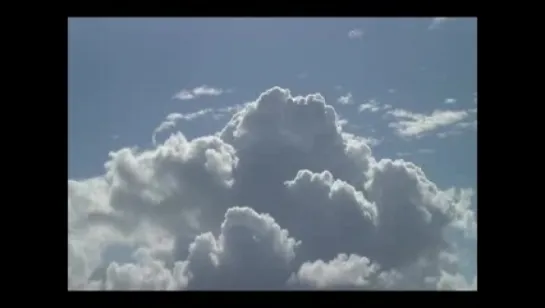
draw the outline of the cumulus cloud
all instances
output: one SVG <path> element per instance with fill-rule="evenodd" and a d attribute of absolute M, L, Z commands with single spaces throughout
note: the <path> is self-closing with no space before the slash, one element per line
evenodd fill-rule
<path fill-rule="evenodd" d="M 364 33 L 362 29 L 353 29 L 348 32 L 348 37 L 351 39 L 359 39 L 363 37 Z"/>
<path fill-rule="evenodd" d="M 224 93 L 227 93 L 231 91 L 226 91 L 220 88 L 216 88 L 210 87 L 206 85 L 202 85 L 191 90 L 185 89 L 184 89 L 177 93 L 173 96 L 174 99 L 185 100 L 190 100 L 198 98 L 202 96 L 218 96 Z"/>
<path fill-rule="evenodd" d="M 429 30 L 433 30 L 438 28 L 443 24 L 448 21 L 452 19 L 453 18 L 441 17 L 434 17 L 436 18 L 432 18 L 432 20 L 428 28 Z"/>
<path fill-rule="evenodd" d="M 393 109 L 386 113 L 394 117 L 398 120 L 389 124 L 389 127 L 393 128 L 398 135 L 404 137 L 420 137 L 424 134 L 430 132 L 439 128 L 451 125 L 463 120 L 468 117 L 468 112 L 464 110 L 434 110 L 430 115 L 415 113 L 401 109 Z"/>
<path fill-rule="evenodd" d="M 451 233 L 470 239 L 469 234 L 475 235 L 476 223 L 471 204 L 472 191 L 468 189 L 441 189 L 429 179 L 421 168 L 405 160 L 379 159 L 374 157 L 366 137 L 344 132 L 336 111 L 320 94 L 293 96 L 289 90 L 275 87 L 262 93 L 254 102 L 243 105 L 217 134 L 188 140 L 181 132 L 175 132 L 163 143 L 148 149 L 123 148 L 111 153 L 103 174 L 94 178 L 68 181 L 68 271 L 69 289 L 119 290 L 304 289 L 476 289 L 476 278 L 462 275 L 457 266 L 458 259 L 444 256 L 460 254 Z"/>

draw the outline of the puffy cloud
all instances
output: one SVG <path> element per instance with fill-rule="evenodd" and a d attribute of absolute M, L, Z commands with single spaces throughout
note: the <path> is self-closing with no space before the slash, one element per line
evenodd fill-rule
<path fill-rule="evenodd" d="M 456 103 L 457 100 L 453 98 L 446 98 L 444 102 L 446 104 L 452 104 Z"/>
<path fill-rule="evenodd" d="M 302 286 L 312 287 L 320 289 L 333 288 L 368 287 L 372 285 L 370 280 L 376 277 L 371 277 L 378 272 L 379 268 L 376 264 L 372 264 L 368 258 L 358 256 L 353 254 L 349 256 L 345 254 L 339 254 L 336 258 L 326 263 L 321 260 L 310 262 L 306 262 L 302 264 L 297 273 L 290 278 L 290 283 L 294 285 L 299 284 Z"/>
<path fill-rule="evenodd" d="M 214 135 L 187 140 L 181 132 L 174 133 L 163 143 L 148 149 L 125 148 L 111 153 L 103 175 L 96 178 L 68 182 L 69 242 L 69 289 L 128 289 L 137 290 L 336 288 L 397 289 L 463 289 L 471 286 L 458 270 L 456 257 L 445 263 L 444 253 L 457 254 L 457 247 L 447 233 L 456 233 L 471 239 L 476 228 L 474 213 L 470 208 L 471 191 L 455 189 L 440 190 L 418 166 L 403 160 L 375 159 L 366 138 L 344 132 L 338 115 L 320 94 L 293 96 L 289 90 L 274 87 L 262 93 L 255 101 L 233 109 L 234 114 L 222 130 Z"/>

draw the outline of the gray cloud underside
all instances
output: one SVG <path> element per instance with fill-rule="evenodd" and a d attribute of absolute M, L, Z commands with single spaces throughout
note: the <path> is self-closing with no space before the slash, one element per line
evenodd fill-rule
<path fill-rule="evenodd" d="M 476 221 L 470 204 L 472 189 L 439 189 L 419 167 L 407 161 L 375 158 L 365 138 L 343 132 L 334 108 L 319 94 L 293 97 L 289 90 L 273 87 L 236 112 L 222 130 L 214 135 L 187 140 L 181 132 L 174 133 L 165 142 L 147 150 L 124 148 L 111 153 L 102 176 L 79 181 L 68 180 L 69 249 L 68 270 L 69 289 L 120 290 L 273 289 L 476 289 L 476 277 L 465 277 L 460 273 L 458 244 L 448 234 L 460 234 L 464 241 L 475 241 Z"/>

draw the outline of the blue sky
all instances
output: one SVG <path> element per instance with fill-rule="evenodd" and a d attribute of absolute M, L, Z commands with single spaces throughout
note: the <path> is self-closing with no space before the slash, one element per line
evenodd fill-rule
<path fill-rule="evenodd" d="M 204 18 L 200 19 L 130 19 L 85 18 L 69 20 L 69 177 L 86 177 L 101 174 L 109 151 L 124 146 L 150 147 L 151 141 L 150 132 L 171 112 L 187 113 L 206 108 L 218 108 L 253 100 L 262 92 L 274 85 L 290 88 L 294 94 L 322 93 L 330 104 L 334 104 L 339 96 L 351 92 L 356 105 L 371 99 L 416 113 L 430 113 L 436 109 L 467 109 L 476 107 L 473 100 L 476 90 L 476 19 L 449 20 L 430 30 L 431 18 L 399 19 L 313 19 L 309 18 L 279 19 Z M 391 157 L 397 153 L 412 153 L 422 149 L 435 150 L 434 154 L 415 154 L 411 159 L 423 167 L 435 180 L 444 185 L 474 186 L 476 182 L 476 135 L 473 130 L 448 138 L 438 138 L 433 135 L 408 142 L 396 137 L 380 113 L 354 113 L 355 106 L 334 106 L 352 124 L 366 126 L 358 133 L 386 139 L 373 150 L 377 156 Z M 185 88 L 191 89 L 202 85 L 234 91 L 228 94 L 189 101 L 172 100 L 173 95 Z M 217 124 L 211 117 L 206 125 L 180 124 L 187 136 L 198 136 L 215 131 L 225 123 L 226 119 Z M 362 38 L 349 39 L 348 33 L 355 28 L 364 31 Z M 446 98 L 456 98 L 456 104 L 444 105 Z M 372 128 L 377 132 L 365 131 L 366 127 Z"/>
<path fill-rule="evenodd" d="M 126 147 L 153 148 L 152 135 L 169 114 L 187 115 L 201 111 L 202 116 L 194 115 L 194 119 L 177 121 L 175 127 L 157 134 L 157 142 L 161 144 L 173 131 L 180 130 L 188 139 L 212 134 L 224 127 L 231 116 L 224 112 L 222 118 L 218 116 L 225 108 L 256 100 L 261 93 L 274 86 L 289 88 L 294 96 L 320 92 L 346 123 L 345 130 L 373 141 L 373 155 L 378 158 L 402 158 L 413 162 L 424 170 L 427 176 L 441 188 L 464 187 L 476 189 L 477 57 L 477 20 L 469 18 L 211 18 L 74 18 L 69 20 L 68 39 L 69 179 L 84 179 L 102 175 L 109 152 Z"/>

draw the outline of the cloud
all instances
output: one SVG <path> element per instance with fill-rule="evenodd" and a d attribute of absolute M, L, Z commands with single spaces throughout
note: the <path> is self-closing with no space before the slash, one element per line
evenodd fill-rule
<path fill-rule="evenodd" d="M 463 128 L 473 128 L 475 129 L 477 125 L 477 121 L 475 120 L 476 121 L 466 122 L 460 122 L 456 124 L 456 127 Z"/>
<path fill-rule="evenodd" d="M 392 93 L 390 94 L 396 93 L 397 90 L 392 88 L 390 89 L 388 89 L 388 93 Z"/>
<path fill-rule="evenodd" d="M 353 29 L 348 32 L 348 37 L 351 39 L 358 39 L 362 38 L 364 34 L 363 30 L 359 29 Z"/>
<path fill-rule="evenodd" d="M 446 104 L 452 104 L 456 103 L 456 99 L 452 98 L 446 98 L 444 102 Z"/>
<path fill-rule="evenodd" d="M 399 152 L 395 154 L 400 157 L 411 156 L 415 154 L 431 154 L 435 153 L 435 150 L 431 149 L 427 149 L 423 148 L 424 149 L 419 149 L 415 152 L 417 153 L 403 152 Z"/>
<path fill-rule="evenodd" d="M 380 104 L 375 99 L 371 99 L 366 103 L 361 104 L 358 108 L 358 112 L 362 112 L 368 110 L 371 112 L 376 112 L 380 110 Z M 385 108 L 390 107 L 392 107 L 388 105 L 386 105 Z"/>
<path fill-rule="evenodd" d="M 450 110 L 437 110 L 428 115 L 425 114 L 415 113 L 401 109 L 395 109 L 387 112 L 390 115 L 398 119 L 398 121 L 390 123 L 389 127 L 393 128 L 399 136 L 406 137 L 420 137 L 424 134 L 440 128 L 454 124 L 468 117 L 468 112 L 463 110 L 454 111 Z"/>
<path fill-rule="evenodd" d="M 209 114 L 213 112 L 213 109 L 208 108 L 206 109 L 200 110 L 196 112 L 184 114 L 176 113 L 172 113 L 168 115 L 163 122 L 161 122 L 159 126 L 155 128 L 152 137 L 152 141 L 155 146 L 156 142 L 156 136 L 157 134 L 173 128 L 175 127 L 178 121 L 182 120 L 191 121 Z"/>
<path fill-rule="evenodd" d="M 202 96 L 218 96 L 224 93 L 229 93 L 233 91 L 231 90 L 224 91 L 223 89 L 210 87 L 206 85 L 202 85 L 191 90 L 184 89 L 179 92 L 173 96 L 174 99 L 185 100 L 190 100 L 198 98 Z"/>
<path fill-rule="evenodd" d="M 453 18 L 441 17 L 434 17 L 436 18 L 432 18 L 432 20 L 428 28 L 429 30 L 433 30 L 438 28 L 443 24 L 448 21 L 452 19 Z"/>
<path fill-rule="evenodd" d="M 438 137 L 443 139 L 448 137 L 461 135 L 465 130 L 471 130 L 476 131 L 477 129 L 477 119 L 470 121 L 459 122 L 455 124 L 452 130 L 437 133 Z M 471 109 L 470 112 L 475 113 L 477 109 Z"/>
<path fill-rule="evenodd" d="M 430 180 L 421 168 L 408 161 L 375 158 L 365 137 L 344 132 L 335 109 L 319 94 L 294 97 L 288 89 L 273 87 L 239 109 L 218 133 L 189 140 L 180 132 L 173 133 L 166 141 L 149 149 L 124 148 L 111 152 L 103 174 L 93 178 L 68 181 L 68 271 L 69 289 L 141 290 L 344 289 L 457 289 L 476 288 L 476 278 L 463 276 L 457 268 L 458 257 L 445 260 L 445 254 L 460 256 L 459 245 L 447 234 L 454 233 L 470 242 L 476 228 L 475 214 L 471 205 L 472 189 L 442 189 Z M 170 120 L 181 118 L 173 115 Z"/>
<path fill-rule="evenodd" d="M 337 101 L 339 104 L 344 105 L 352 104 L 354 103 L 352 94 L 350 92 L 343 96 L 340 96 Z"/>

